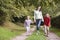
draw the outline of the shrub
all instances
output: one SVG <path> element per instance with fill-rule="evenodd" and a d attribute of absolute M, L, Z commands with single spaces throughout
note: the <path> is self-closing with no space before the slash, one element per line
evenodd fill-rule
<path fill-rule="evenodd" d="M 52 26 L 59 28 L 60 28 L 60 15 L 54 18 L 52 18 L 51 22 Z"/>
<path fill-rule="evenodd" d="M 0 9 L 0 25 L 1 25 L 5 22 L 6 18 L 6 13 Z"/>

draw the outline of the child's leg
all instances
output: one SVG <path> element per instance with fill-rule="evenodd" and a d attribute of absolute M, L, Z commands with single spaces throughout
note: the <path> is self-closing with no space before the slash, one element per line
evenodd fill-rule
<path fill-rule="evenodd" d="M 49 27 L 47 27 L 47 37 L 49 33 Z"/>
<path fill-rule="evenodd" d="M 28 33 L 29 29 L 28 31 L 28 27 L 26 27 L 27 33 Z"/>
<path fill-rule="evenodd" d="M 27 30 L 26 35 L 29 35 L 30 28 L 27 26 L 26 29 Z"/>
<path fill-rule="evenodd" d="M 48 27 L 47 29 L 49 34 L 49 28 L 51 27 Z"/>
<path fill-rule="evenodd" d="M 47 33 L 46 26 L 47 25 L 44 25 L 44 29 L 45 35 Z"/>
<path fill-rule="evenodd" d="M 27 27 L 27 31 L 29 34 L 30 30 L 30 26 Z"/>
<path fill-rule="evenodd" d="M 30 32 L 30 27 L 28 27 L 28 32 Z"/>

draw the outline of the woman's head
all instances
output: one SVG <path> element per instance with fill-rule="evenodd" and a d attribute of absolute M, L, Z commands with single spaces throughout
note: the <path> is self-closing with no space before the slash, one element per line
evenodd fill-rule
<path fill-rule="evenodd" d="M 38 6 L 36 10 L 42 11 L 41 10 L 41 6 Z"/>

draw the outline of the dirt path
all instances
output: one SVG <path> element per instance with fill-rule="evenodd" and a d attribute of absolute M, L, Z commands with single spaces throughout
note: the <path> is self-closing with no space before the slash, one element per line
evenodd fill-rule
<path fill-rule="evenodd" d="M 31 35 L 35 29 L 35 25 L 32 29 L 31 27 L 31 33 L 28 34 L 24 33 L 21 35 L 17 36 L 11 40 L 24 40 L 29 37 L 26 35 Z"/>
<path fill-rule="evenodd" d="M 34 27 L 32 28 L 31 29 L 31 33 L 28 34 L 24 33 L 21 35 L 17 36 L 11 40 L 24 40 L 29 37 L 26 35 L 31 35 L 35 29 L 35 27 Z M 47 40 L 60 40 L 60 37 L 59 37 L 55 34 L 52 32 L 50 32 L 47 38 Z"/>
<path fill-rule="evenodd" d="M 47 40 L 60 40 L 60 37 L 59 37 L 55 34 L 51 32 L 50 32 L 47 38 Z"/>

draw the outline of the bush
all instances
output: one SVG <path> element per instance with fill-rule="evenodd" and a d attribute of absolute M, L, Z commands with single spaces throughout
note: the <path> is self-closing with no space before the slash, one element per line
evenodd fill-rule
<path fill-rule="evenodd" d="M 6 18 L 6 13 L 0 9 L 0 25 L 1 25 L 5 22 Z"/>
<path fill-rule="evenodd" d="M 52 18 L 51 22 L 52 26 L 59 28 L 60 28 L 60 15 L 54 18 Z"/>
<path fill-rule="evenodd" d="M 19 17 L 13 17 L 13 20 L 10 21 L 14 22 L 18 22 L 23 23 L 25 21 L 26 17 L 27 16 L 23 16 Z"/>

